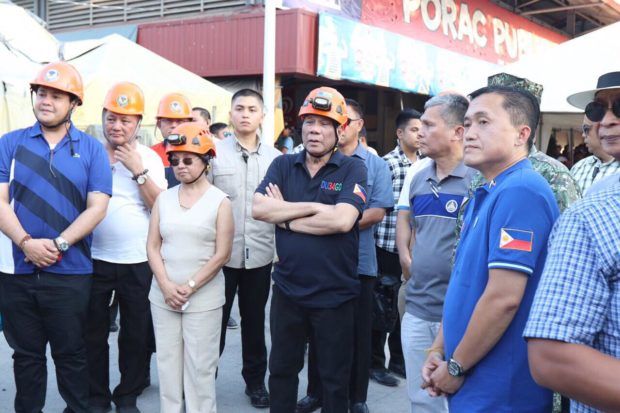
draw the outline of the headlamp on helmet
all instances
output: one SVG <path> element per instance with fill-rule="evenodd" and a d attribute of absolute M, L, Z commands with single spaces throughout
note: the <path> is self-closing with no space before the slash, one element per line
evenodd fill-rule
<path fill-rule="evenodd" d="M 176 146 L 183 145 L 187 142 L 187 137 L 181 134 L 170 134 L 166 139 L 168 144 Z"/>

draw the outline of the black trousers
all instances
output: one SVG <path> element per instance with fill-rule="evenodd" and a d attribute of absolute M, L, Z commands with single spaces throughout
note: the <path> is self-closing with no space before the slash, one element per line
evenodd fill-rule
<path fill-rule="evenodd" d="M 56 375 L 59 392 L 71 411 L 77 413 L 88 413 L 88 375 L 86 349 L 84 335 L 91 281 L 91 275 L 59 275 L 41 271 L 30 275 L 11 275 L 0 273 L 0 310 L 3 316 L 4 333 L 9 346 L 13 349 L 14 371 L 16 390 L 14 409 L 17 413 L 41 413 L 45 403 L 47 383 L 46 348 L 48 341 L 56 370 Z"/>
<path fill-rule="evenodd" d="M 363 275 L 359 275 L 361 289 L 359 297 L 355 299 L 353 357 L 349 385 L 349 397 L 350 403 L 366 402 L 368 388 L 371 357 L 372 292 L 377 278 Z M 316 342 L 312 336 L 309 341 L 308 372 L 308 383 L 307 394 L 320 399 L 322 392 L 322 388 L 317 366 Z"/>
<path fill-rule="evenodd" d="M 220 354 L 224 352 L 228 320 L 236 292 L 237 293 L 240 316 L 243 367 L 242 374 L 247 386 L 252 387 L 264 384 L 267 367 L 267 351 L 265 341 L 265 308 L 269 295 L 271 284 L 271 273 L 272 263 L 265 266 L 252 269 L 239 269 L 227 267 L 223 267 L 225 279 L 225 290 L 226 300 L 223 311 L 220 346 Z"/>
<path fill-rule="evenodd" d="M 106 406 L 113 400 L 117 406 L 135 406 L 137 398 L 143 388 L 144 380 L 150 359 L 149 339 L 153 328 L 148 297 L 152 279 L 152 272 L 147 262 L 132 264 L 116 264 L 94 259 L 94 271 L 88 315 L 86 339 L 89 371 L 90 399 L 90 406 Z M 108 342 L 110 319 L 110 301 L 114 290 L 118 300 L 120 315 L 120 328 L 118 337 L 120 382 L 111 394 L 109 383 L 109 347 Z"/>
<path fill-rule="evenodd" d="M 274 285 L 271 303 L 270 321 L 272 344 L 269 365 L 270 372 L 269 385 L 271 396 L 271 413 L 291 413 L 295 411 L 299 380 L 298 375 L 304 365 L 304 348 L 308 337 L 312 337 L 315 343 L 317 368 L 322 386 L 323 413 L 348 413 L 348 390 L 353 351 L 349 351 L 353 346 L 355 301 L 351 300 L 333 308 L 311 308 L 301 307 Z"/>
<path fill-rule="evenodd" d="M 404 366 L 404 359 L 401 342 L 400 327 L 400 317 L 398 317 L 393 330 L 388 334 L 383 331 L 372 330 L 372 351 L 371 368 L 375 369 L 386 368 L 385 344 L 387 338 L 390 355 L 390 365 L 395 365 Z M 399 258 L 397 253 L 393 253 L 381 248 L 376 247 L 378 266 L 378 271 L 381 276 L 392 276 L 399 280 L 401 279 L 402 270 L 400 264 Z"/>

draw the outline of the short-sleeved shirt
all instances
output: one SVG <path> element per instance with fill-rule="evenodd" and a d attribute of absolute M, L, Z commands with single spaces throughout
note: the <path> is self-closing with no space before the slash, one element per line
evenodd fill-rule
<path fill-rule="evenodd" d="M 535 383 L 529 370 L 526 343 L 521 337 L 545 260 L 548 236 L 559 213 L 554 194 L 546 181 L 533 170 L 529 159 L 524 159 L 507 169 L 492 181 L 477 189 L 473 198 L 466 207 L 461 239 L 456 255 L 456 259 L 444 304 L 443 330 L 446 357 L 451 357 L 463 337 L 475 308 L 487 285 L 491 269 L 504 269 L 522 273 L 528 280 L 520 305 L 511 322 L 497 343 L 469 372 L 460 390 L 449 398 L 450 412 L 504 412 L 537 413 L 551 410 L 553 394 Z"/>
<path fill-rule="evenodd" d="M 444 298 L 452 269 L 450 261 L 455 240 L 455 228 L 458 211 L 467 196 L 470 182 L 476 171 L 460 162 L 450 174 L 441 180 L 437 178 L 435 162 L 431 160 L 428 166 L 420 171 L 412 180 L 409 192 L 411 224 L 415 231 L 415 242 L 411 251 L 412 261 L 410 271 L 411 277 L 406 286 L 406 311 L 416 317 L 429 322 L 441 322 Z"/>
<path fill-rule="evenodd" d="M 253 219 L 252 214 L 252 205 L 254 193 L 265 175 L 273 160 L 281 154 L 278 150 L 259 141 L 254 151 L 248 151 L 241 145 L 236 136 L 216 142 L 216 158 L 213 159 L 208 177 L 212 183 L 227 194 L 231 201 L 235 230 L 230 261 L 226 265 L 227 267 L 252 269 L 267 265 L 273 261 L 275 252 L 274 225 L 269 223 Z"/>
<path fill-rule="evenodd" d="M 407 171 L 412 164 L 398 144 L 392 151 L 383 156 L 383 160 L 386 162 L 391 173 L 391 181 L 394 205 L 396 205 L 402 189 Z M 392 253 L 397 253 L 396 242 L 396 229 L 397 211 L 393 209 L 387 212 L 381 223 L 375 225 L 375 235 L 376 245 L 380 248 Z"/>
<path fill-rule="evenodd" d="M 540 174 L 549 184 L 555 196 L 558 207 L 561 213 L 570 205 L 582 197 L 582 192 L 577 182 L 573 177 L 566 166 L 557 160 L 536 149 L 533 145 L 528 156 L 534 170 Z M 481 174 L 476 174 L 473 178 L 470 185 L 470 200 L 477 188 L 481 187 L 487 182 Z M 461 209 L 457 218 L 455 252 L 459 242 L 464 213 L 464 208 L 467 202 Z"/>
<path fill-rule="evenodd" d="M 571 175 L 573 176 L 579 185 L 583 194 L 595 183 L 611 175 L 620 173 L 620 163 L 618 160 L 612 159 L 606 162 L 603 162 L 597 157 L 593 155 L 578 161 L 570 170 Z"/>
<path fill-rule="evenodd" d="M 585 195 L 588 196 L 604 191 L 613 186 L 620 181 L 620 174 L 613 174 L 593 184 L 587 191 Z"/>
<path fill-rule="evenodd" d="M 357 273 L 359 238 L 357 223 L 349 232 L 319 236 L 290 231 L 276 227 L 276 248 L 279 260 L 274 266 L 272 278 L 281 291 L 302 306 L 312 308 L 334 308 L 356 297 L 359 293 L 360 287 Z M 344 203 L 354 206 L 361 216 L 366 200 L 366 191 L 367 169 L 361 160 L 335 152 L 326 164 L 311 178 L 305 165 L 306 150 L 297 154 L 280 156 L 273 161 L 265 177 L 256 192 L 264 194 L 269 183 L 277 184 L 285 200 L 291 202 L 317 202 L 329 205 Z"/>
<path fill-rule="evenodd" d="M 556 224 L 549 240 L 549 250 L 546 264 L 524 333 L 524 337 L 554 340 L 584 345 L 611 356 L 620 359 L 620 241 L 620 183 L 616 183 L 605 190 L 587 197 L 576 203 L 563 214 Z M 571 413 L 591 413 L 599 411 L 576 401 L 571 401 Z"/>
<path fill-rule="evenodd" d="M 92 255 L 93 259 L 120 264 L 133 264 L 147 261 L 146 245 L 150 216 L 150 208 L 146 206 L 140 192 L 140 186 L 133 178 L 133 174 L 118 160 L 112 165 L 113 185 L 113 195 L 110 201 L 104 218 L 93 231 Z M 167 187 L 163 164 L 159 156 L 151 149 L 137 142 L 135 149 L 141 157 L 144 169 L 148 170 L 148 179 L 153 180 L 155 184 L 163 190 Z"/>
<path fill-rule="evenodd" d="M 112 195 L 112 177 L 107 155 L 102 144 L 94 138 L 80 131 L 71 124 L 68 133 L 52 150 L 43 135 L 39 122 L 30 127 L 10 132 L 0 139 L 0 183 L 9 183 L 10 201 L 17 217 L 24 230 L 34 238 L 56 239 L 86 209 L 88 192 L 98 192 Z M 92 235 L 88 235 L 70 247 L 63 255 L 62 260 L 44 269 L 50 273 L 79 275 L 92 273 L 91 249 Z M 31 274 L 38 269 L 32 264 L 24 262 L 25 255 L 21 249 L 3 235 L 0 244 L 0 271 L 5 273 L 24 274 Z"/>
<path fill-rule="evenodd" d="M 368 198 L 364 209 L 375 208 L 384 208 L 390 211 L 394 205 L 391 185 L 392 181 L 388 165 L 384 160 L 371 153 L 359 143 L 352 156 L 361 159 L 366 165 L 368 172 L 366 191 Z M 376 276 L 378 269 L 375 246 L 374 235 L 374 225 L 360 231 L 358 274 L 369 276 Z"/>
<path fill-rule="evenodd" d="M 398 201 L 396 205 L 396 210 L 408 210 L 410 206 L 409 204 L 410 200 L 409 191 L 411 186 L 411 182 L 418 172 L 425 168 L 429 166 L 431 159 L 427 157 L 427 158 L 420 159 L 411 165 L 407 170 L 402 189 L 399 195 Z"/>

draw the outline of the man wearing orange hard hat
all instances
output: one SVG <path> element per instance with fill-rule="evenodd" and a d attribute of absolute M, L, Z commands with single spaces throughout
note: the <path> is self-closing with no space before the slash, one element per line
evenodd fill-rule
<path fill-rule="evenodd" d="M 109 411 L 113 400 L 118 411 L 136 412 L 136 399 L 141 392 L 150 361 L 149 340 L 153 332 L 148 294 L 152 277 L 146 254 L 146 241 L 151 210 L 156 198 L 167 186 L 163 164 L 156 152 L 138 142 L 137 137 L 144 112 L 144 95 L 139 86 L 129 82 L 118 82 L 110 88 L 103 102 L 102 124 L 105 140 L 104 144 L 113 176 L 113 194 L 106 216 L 93 233 L 92 257 L 94 267 L 88 318 L 89 322 L 86 337 L 90 379 L 90 408 L 92 413 Z M 109 384 L 109 349 L 108 345 L 110 309 L 109 304 L 114 294 L 119 303 L 121 329 L 118 337 L 120 382 L 111 394 Z"/>
<path fill-rule="evenodd" d="M 347 107 L 343 96 L 333 88 L 321 87 L 311 91 L 303 103 L 299 113 L 304 150 L 297 154 L 280 156 L 274 160 L 254 195 L 253 218 L 276 224 L 276 247 L 279 260 L 275 265 L 272 277 L 274 282 L 271 305 L 271 336 L 272 346 L 269 364 L 270 373 L 271 413 L 287 413 L 296 411 L 298 374 L 303 366 L 304 347 L 309 333 L 316 343 L 317 365 L 322 384 L 322 409 L 324 413 L 345 412 L 349 410 L 348 389 L 353 351 L 355 300 L 361 290 L 357 273 L 359 234 L 358 222 L 366 203 L 367 168 L 360 159 L 349 157 L 336 150 L 339 134 L 348 124 Z"/>
<path fill-rule="evenodd" d="M 91 258 L 91 232 L 104 217 L 112 191 L 112 177 L 103 146 L 99 141 L 77 129 L 70 120 L 73 112 L 83 101 L 83 84 L 79 72 L 67 62 L 55 62 L 44 66 L 30 85 L 34 93 L 33 110 L 37 120 L 33 126 L 8 133 L 0 139 L 0 232 L 0 303 L 6 339 L 13 352 L 16 391 L 13 412 L 43 412 L 47 385 L 46 346 L 49 342 L 56 369 L 58 389 L 67 406 L 65 412 L 88 413 L 88 369 L 84 337 L 93 268 Z"/>
<path fill-rule="evenodd" d="M 166 153 L 167 141 L 168 137 L 176 127 L 182 123 L 193 121 L 192 107 L 188 98 L 179 93 L 171 93 L 166 95 L 160 100 L 156 116 L 157 121 L 156 126 L 160 131 L 163 139 L 161 143 L 156 144 L 151 147 L 159 156 L 164 164 L 166 177 L 168 184 L 168 188 L 179 184 L 174 175 L 170 166 Z"/>

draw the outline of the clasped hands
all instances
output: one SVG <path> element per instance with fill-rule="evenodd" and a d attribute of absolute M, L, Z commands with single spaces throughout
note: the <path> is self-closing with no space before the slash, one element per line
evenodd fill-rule
<path fill-rule="evenodd" d="M 30 239 L 23 244 L 23 251 L 25 255 L 24 262 L 30 262 L 39 268 L 45 268 L 51 266 L 59 260 L 61 254 L 51 239 Z"/>
<path fill-rule="evenodd" d="M 186 284 L 180 285 L 168 280 L 161 288 L 164 298 L 165 303 L 173 309 L 178 311 L 182 310 L 183 305 L 187 303 L 194 290 Z"/>
<path fill-rule="evenodd" d="M 456 377 L 449 374 L 447 364 L 439 352 L 431 352 L 428 356 L 422 368 L 422 383 L 421 388 L 426 390 L 431 397 L 437 397 L 443 395 L 448 395 L 456 393 L 461 387 L 464 381 L 464 376 Z"/>

